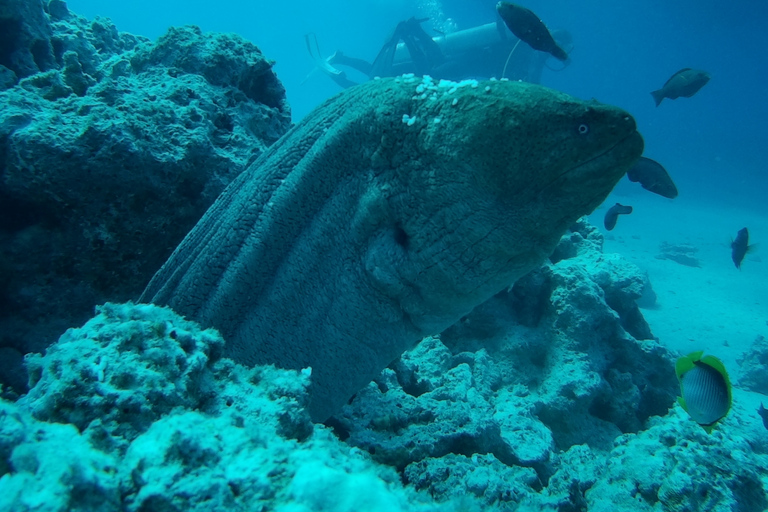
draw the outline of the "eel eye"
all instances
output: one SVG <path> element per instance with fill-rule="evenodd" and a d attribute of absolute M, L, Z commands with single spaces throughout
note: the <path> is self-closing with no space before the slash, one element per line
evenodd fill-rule
<path fill-rule="evenodd" d="M 583 123 L 578 126 L 578 130 L 579 134 L 584 135 L 586 135 L 589 131 L 589 126 L 586 124 Z"/>

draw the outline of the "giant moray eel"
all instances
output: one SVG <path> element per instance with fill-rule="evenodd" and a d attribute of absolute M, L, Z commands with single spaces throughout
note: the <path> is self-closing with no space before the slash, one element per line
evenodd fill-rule
<path fill-rule="evenodd" d="M 205 326 L 217 327 L 227 341 L 226 355 L 246 365 L 268 364 L 297 369 L 311 367 L 310 414 L 315 421 L 324 421 L 403 352 L 426 335 L 438 333 L 545 260 L 572 222 L 596 208 L 640 155 L 644 146 L 632 117 L 619 108 L 579 100 L 541 86 L 504 81 L 448 83 L 405 77 L 375 80 L 347 90 L 318 107 L 232 182 L 153 278 L 140 300 L 168 306 Z"/>

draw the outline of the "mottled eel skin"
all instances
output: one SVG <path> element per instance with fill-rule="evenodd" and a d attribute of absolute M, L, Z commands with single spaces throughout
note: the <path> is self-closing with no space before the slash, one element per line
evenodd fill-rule
<path fill-rule="evenodd" d="M 426 335 L 438 333 L 545 260 L 569 225 L 598 206 L 642 152 L 643 141 L 631 116 L 619 108 L 581 101 L 537 85 L 503 81 L 447 85 L 416 78 L 379 79 L 350 89 L 324 103 L 291 130 L 230 185 L 152 279 L 140 300 L 170 306 L 181 314 L 220 331 L 227 341 L 227 355 L 246 365 L 269 364 L 296 369 L 312 367 L 310 414 L 315 421 L 324 421 L 391 362 Z"/>

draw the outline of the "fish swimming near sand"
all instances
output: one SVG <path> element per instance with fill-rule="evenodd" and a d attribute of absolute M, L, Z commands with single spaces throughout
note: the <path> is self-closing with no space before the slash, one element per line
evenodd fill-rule
<path fill-rule="evenodd" d="M 678 196 L 678 190 L 665 168 L 657 162 L 649 158 L 641 157 L 630 169 L 627 174 L 628 179 L 633 182 L 639 182 L 642 187 L 647 190 L 667 198 L 672 199 Z"/>
<path fill-rule="evenodd" d="M 616 225 L 619 215 L 631 214 L 633 210 L 633 206 L 627 206 L 617 203 L 609 209 L 606 214 L 604 218 L 604 224 L 605 228 L 609 231 L 613 230 Z"/>
<path fill-rule="evenodd" d="M 535 50 L 542 51 L 550 54 L 561 61 L 566 61 L 568 57 L 567 53 L 558 45 L 545 25 L 535 13 L 526 8 L 509 2 L 502 1 L 497 3 L 496 8 L 498 13 L 506 25 L 512 33 Z"/>
<path fill-rule="evenodd" d="M 688 68 L 684 68 L 677 72 L 665 83 L 661 89 L 651 92 L 657 108 L 665 97 L 672 100 L 682 97 L 691 97 L 710 81 L 711 75 L 706 71 Z"/>
<path fill-rule="evenodd" d="M 717 357 L 710 355 L 703 356 L 704 351 L 697 351 L 677 359 L 675 366 L 675 371 L 681 386 L 681 396 L 678 401 L 691 417 L 709 433 L 729 412 L 732 404 L 732 395 L 730 379 L 724 365 Z"/>
<path fill-rule="evenodd" d="M 745 227 L 738 231 L 736 239 L 731 242 L 732 255 L 732 259 L 737 269 L 740 269 L 743 259 L 755 246 L 754 245 L 749 245 L 749 236 L 748 229 Z"/>
<path fill-rule="evenodd" d="M 761 401 L 760 407 L 757 411 L 761 418 L 764 426 L 767 430 L 768 428 L 768 409 L 765 409 Z"/>

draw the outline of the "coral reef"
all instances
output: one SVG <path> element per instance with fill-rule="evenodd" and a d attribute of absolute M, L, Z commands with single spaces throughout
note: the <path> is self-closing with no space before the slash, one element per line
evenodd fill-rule
<path fill-rule="evenodd" d="M 120 477 L 117 470 L 119 463 L 117 457 L 93 448 L 87 436 L 82 434 L 73 425 L 38 422 L 22 407 L 0 399 L 0 504 L 0 510 L 15 511 L 118 510 L 120 506 Z"/>
<path fill-rule="evenodd" d="M 67 331 L 45 354 L 27 356 L 32 390 L 15 403 L 0 401 L 0 510 L 105 510 L 277 510 L 281 512 L 330 511 L 429 511 L 654 510 L 689 511 L 764 510 L 768 505 L 764 475 L 768 470 L 768 433 L 738 389 L 732 413 L 709 435 L 671 400 L 677 386 L 670 355 L 653 340 L 637 340 L 622 328 L 622 315 L 609 306 L 607 296 L 614 292 L 613 304 L 628 307 L 628 298 L 641 294 L 642 274 L 612 255 L 599 255 L 600 235 L 582 221 L 562 239 L 574 256 L 548 263 L 438 337 L 428 337 L 397 360 L 325 426 L 311 423 L 306 407 L 311 370 L 289 371 L 263 365 L 248 369 L 221 356 L 224 341 L 216 331 L 205 330 L 165 308 L 140 304 L 105 304 L 84 327 Z"/>
<path fill-rule="evenodd" d="M 290 127 L 290 113 L 283 88 L 267 60 L 255 46 L 235 35 L 205 34 L 195 27 L 173 28 L 155 42 L 120 32 L 106 19 L 87 20 L 70 12 L 62 1 L 21 0 L 3 3 L 0 13 L 0 100 L 0 277 L 0 345 L 7 355 L 0 366 L 0 382 L 23 391 L 17 368 L 22 353 L 40 351 L 68 327 L 82 324 L 92 313 L 94 304 L 135 299 L 153 274 L 228 183 Z"/>
<path fill-rule="evenodd" d="M 656 299 L 647 275 L 619 255 L 602 253 L 603 236 L 582 218 L 561 239 L 548 260 L 438 335 L 427 337 L 396 360 L 323 425 L 311 422 L 309 387 L 319 368 L 246 367 L 224 357 L 227 340 L 168 309 L 152 305 L 106 303 L 85 323 L 93 303 L 136 296 L 148 278 L 227 183 L 277 139 L 291 124 L 282 86 L 257 48 L 236 36 L 203 34 L 194 27 L 172 29 L 155 43 L 120 32 L 107 20 L 88 21 L 71 13 L 62 0 L 7 0 L 0 5 L 0 245 L 0 393 L 17 401 L 0 400 L 0 511 L 193 511 L 357 512 L 438 511 L 762 511 L 768 509 L 768 432 L 755 410 L 760 400 L 735 386 L 733 410 L 709 435 L 673 401 L 679 390 L 671 354 L 655 339 L 638 306 L 652 307 Z M 768 342 L 760 336 L 739 360 L 741 388 L 767 393 Z M 698 267 L 694 247 L 666 246 L 661 257 Z M 281 348 L 298 346 L 287 336 L 277 338 Z M 408 236 L 395 231 L 393 241 L 405 244 Z M 328 382 L 349 379 L 339 370 Z"/>
<path fill-rule="evenodd" d="M 743 388 L 766 395 L 768 395 L 768 340 L 763 336 L 757 336 L 751 345 L 748 351 L 742 354 L 737 360 L 740 367 L 740 375 L 737 383 Z"/>
<path fill-rule="evenodd" d="M 479 307 L 437 339 L 429 337 L 358 394 L 337 419 L 339 427 L 350 434 L 349 442 L 375 453 L 377 459 L 400 468 L 426 457 L 438 457 L 447 453 L 492 453 L 503 462 L 523 463 L 537 468 L 546 476 L 550 451 L 584 443 L 607 449 L 618 434 L 639 431 L 650 416 L 665 414 L 678 390 L 670 353 L 654 339 L 633 300 L 642 296 L 645 279 L 640 270 L 617 255 L 604 255 L 599 251 L 601 235 L 584 221 L 578 222 L 561 242 L 578 250 L 559 250 L 555 253 L 577 255 L 541 267 Z"/>
<path fill-rule="evenodd" d="M 248 369 L 220 357 L 223 341 L 216 331 L 202 329 L 169 310 L 149 305 L 106 305 L 98 308 L 98 314 L 81 328 L 68 331 L 44 356 L 30 356 L 32 390 L 15 404 L 0 400 L 0 509 L 17 511 L 114 510 L 264 510 L 305 511 L 314 510 L 347 511 L 438 510 L 428 497 L 402 486 L 394 469 L 374 464 L 366 453 L 348 448 L 323 427 L 312 425 L 305 409 L 309 373 L 262 367 Z"/>
<path fill-rule="evenodd" d="M 739 423 L 747 424 L 742 418 L 733 418 L 746 414 L 742 409 L 735 412 L 726 420 L 731 432 L 716 431 L 711 436 L 689 419 L 681 407 L 675 407 L 666 418 L 652 418 L 648 430 L 635 435 L 627 435 L 617 438 L 606 460 L 606 465 L 599 478 L 585 494 L 590 511 L 627 510 L 645 511 L 662 510 L 674 512 L 693 511 L 726 511 L 739 510 L 762 511 L 768 507 L 764 476 L 768 468 L 768 459 L 764 443 L 757 444 L 732 431 Z"/>
<path fill-rule="evenodd" d="M 478 308 L 439 337 L 426 338 L 359 393 L 330 424 L 346 442 L 369 452 L 375 460 L 402 469 L 405 481 L 441 500 L 467 494 L 488 510 L 658 510 L 730 510 L 734 501 L 748 503 L 748 510 L 763 510 L 767 495 L 758 476 L 768 462 L 765 448 L 768 437 L 764 431 L 751 429 L 748 436 L 760 442 L 746 442 L 744 409 L 732 414 L 721 428 L 729 430 L 709 436 L 672 401 L 678 390 L 672 355 L 653 338 L 634 301 L 646 294 L 647 278 L 638 268 L 617 255 L 602 254 L 602 234 L 581 219 L 563 239 L 549 262 Z M 737 469 L 728 452 L 733 450 L 745 463 Z M 701 474 L 719 474 L 715 483 L 702 481 Z"/>
<path fill-rule="evenodd" d="M 655 256 L 658 259 L 668 259 L 682 265 L 697 268 L 702 266 L 696 255 L 699 249 L 694 246 L 689 244 L 674 244 L 667 242 L 661 242 L 659 250 L 659 254 Z"/>
<path fill-rule="evenodd" d="M 26 77 L 42 71 L 46 71 L 55 67 L 53 48 L 50 42 L 52 38 L 52 28 L 42 0 L 6 0 L 0 7 L 0 66 L 0 73 L 6 86 L 14 83 L 20 78 Z M 63 2 L 58 1 L 55 3 L 56 13 Z"/>

